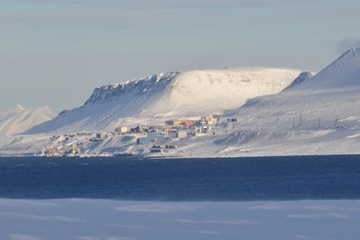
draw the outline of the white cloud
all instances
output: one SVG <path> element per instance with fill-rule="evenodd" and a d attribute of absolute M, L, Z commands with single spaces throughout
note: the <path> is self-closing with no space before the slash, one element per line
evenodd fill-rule
<path fill-rule="evenodd" d="M 80 240 L 101 240 L 99 238 L 91 236 L 82 236 L 77 238 Z"/>
<path fill-rule="evenodd" d="M 347 219 L 351 219 L 351 217 L 345 215 L 332 213 L 327 213 L 323 214 L 300 214 L 288 215 L 287 218 L 300 219 L 323 219 L 334 218 Z"/>
<path fill-rule="evenodd" d="M 206 223 L 219 224 L 238 225 L 261 225 L 258 223 L 253 221 L 239 220 L 206 220 L 202 222 Z"/>
<path fill-rule="evenodd" d="M 204 230 L 206 231 L 200 231 L 198 232 L 202 234 L 213 235 L 219 235 L 222 233 L 214 231 L 210 231 Z"/>
<path fill-rule="evenodd" d="M 161 213 L 170 213 L 180 211 L 192 211 L 194 210 L 190 208 L 185 206 L 179 206 L 163 204 L 151 204 L 147 205 L 130 205 L 118 207 L 117 206 L 116 210 L 121 211 L 133 212 L 156 213 L 154 212 Z"/>
<path fill-rule="evenodd" d="M 106 239 L 109 240 L 135 240 L 137 239 L 125 237 L 110 237 Z"/>
<path fill-rule="evenodd" d="M 36 237 L 27 235 L 19 234 L 9 234 L 10 239 L 15 240 L 43 240 L 40 238 Z"/>

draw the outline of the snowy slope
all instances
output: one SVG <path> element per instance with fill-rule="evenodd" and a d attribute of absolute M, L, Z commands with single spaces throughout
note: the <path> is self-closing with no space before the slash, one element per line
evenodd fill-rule
<path fill-rule="evenodd" d="M 355 125 L 360 119 L 360 46 L 348 51 L 327 67 L 311 78 L 299 84 L 291 86 L 284 91 L 278 94 L 270 96 L 262 96 L 251 100 L 234 112 L 233 115 L 246 117 L 248 123 L 255 123 L 259 124 L 272 123 L 277 120 L 278 126 L 283 127 L 288 125 L 293 126 L 293 117 L 296 118 L 296 126 L 300 125 L 300 113 L 302 120 L 302 126 L 308 126 L 313 125 L 317 126 L 320 118 L 320 125 L 331 122 L 334 124 L 337 118 L 339 122 L 350 122 Z"/>
<path fill-rule="evenodd" d="M 0 135 L 6 135 L 20 133 L 25 131 L 29 129 L 35 125 L 51 120 L 52 113 L 48 106 L 43 107 L 36 109 L 26 109 L 19 104 L 14 108 L 6 112 L 0 114 Z"/>
<path fill-rule="evenodd" d="M 112 130 L 116 125 L 125 124 L 134 126 L 139 123 L 143 122 L 162 123 L 166 120 L 173 118 L 206 114 L 222 113 L 226 110 L 234 109 L 244 104 L 247 99 L 261 95 L 278 93 L 290 84 L 301 72 L 300 70 L 267 68 L 240 68 L 238 69 L 203 70 L 184 72 L 172 72 L 156 74 L 147 78 L 140 79 L 109 85 L 102 86 L 95 89 L 93 93 L 83 106 L 75 109 L 63 111 L 54 119 L 31 129 L 26 133 L 57 132 L 77 132 L 101 130 Z"/>
<path fill-rule="evenodd" d="M 246 104 L 234 111 L 228 113 L 228 117 L 242 117 L 245 121 L 235 125 L 232 133 L 222 142 L 221 146 L 230 149 L 235 152 L 245 148 L 253 149 L 257 155 L 287 155 L 310 154 L 341 154 L 359 153 L 358 147 L 360 140 L 360 46 L 348 51 L 327 67 L 314 76 L 310 78 L 291 85 L 279 94 L 268 96 L 262 96 L 249 100 Z"/>

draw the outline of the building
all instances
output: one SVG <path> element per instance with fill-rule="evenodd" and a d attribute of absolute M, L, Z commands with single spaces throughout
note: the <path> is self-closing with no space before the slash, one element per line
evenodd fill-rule
<path fill-rule="evenodd" d="M 141 133 L 148 132 L 148 130 L 149 130 L 147 125 L 141 124 L 140 123 L 137 127 L 133 128 L 131 128 L 131 132 L 137 133 Z"/>
<path fill-rule="evenodd" d="M 160 135 L 148 135 L 148 136 L 140 138 L 137 139 L 137 144 L 141 144 L 156 143 L 164 142 L 165 141 L 165 137 Z"/>
<path fill-rule="evenodd" d="M 123 134 L 127 132 L 128 130 L 128 128 L 123 126 L 119 127 L 116 127 L 115 130 L 116 133 L 120 133 Z"/>
<path fill-rule="evenodd" d="M 177 132 L 176 133 L 176 138 L 183 138 L 187 136 L 187 132 L 182 130 Z"/>
<path fill-rule="evenodd" d="M 150 151 L 152 153 L 164 153 L 164 149 L 162 148 L 151 148 Z"/>
<path fill-rule="evenodd" d="M 165 149 L 177 149 L 177 145 L 165 145 Z"/>
<path fill-rule="evenodd" d="M 208 119 L 207 122 L 207 123 L 213 125 L 211 124 L 216 124 L 218 121 L 218 119 L 214 118 L 210 118 L 212 119 Z"/>
<path fill-rule="evenodd" d="M 182 123 L 182 121 L 178 120 L 169 120 L 165 122 L 166 125 L 177 126 L 181 125 Z"/>
<path fill-rule="evenodd" d="M 193 135 L 196 137 L 206 136 L 207 135 L 203 132 L 195 132 Z"/>
<path fill-rule="evenodd" d="M 197 121 L 196 124 L 198 125 L 202 125 L 206 124 L 206 121 L 203 119 L 201 119 Z"/>
<path fill-rule="evenodd" d="M 184 120 L 182 124 L 187 127 L 193 126 L 195 123 L 195 121 L 191 120 L 185 120 L 185 122 Z"/>
<path fill-rule="evenodd" d="M 72 151 L 71 149 L 72 154 L 76 155 L 74 154 L 80 154 L 81 152 L 80 147 L 79 149 L 77 143 L 73 143 L 72 146 Z"/>
<path fill-rule="evenodd" d="M 205 119 L 203 120 L 208 121 L 214 117 L 212 115 L 208 115 L 203 118 Z"/>
<path fill-rule="evenodd" d="M 108 134 L 104 132 L 102 133 L 96 133 L 96 138 L 107 138 L 108 136 Z"/>
<path fill-rule="evenodd" d="M 58 139 L 60 141 L 64 141 L 66 137 L 64 135 L 60 135 Z"/>

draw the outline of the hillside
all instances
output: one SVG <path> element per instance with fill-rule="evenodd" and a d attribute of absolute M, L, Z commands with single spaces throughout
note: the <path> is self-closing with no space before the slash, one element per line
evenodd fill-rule
<path fill-rule="evenodd" d="M 14 134 L 21 133 L 36 125 L 43 123 L 43 122 L 51 120 L 52 112 L 47 106 L 36 109 L 26 109 L 19 104 L 16 107 L 6 112 L 0 113 L 0 135 L 9 135 Z"/>
<path fill-rule="evenodd" d="M 54 119 L 33 128 L 26 132 L 29 134 L 47 132 L 73 132 L 112 130 L 115 126 L 124 124 L 134 126 L 142 122 L 162 123 L 167 119 L 190 116 L 198 116 L 206 114 L 222 113 L 227 110 L 236 108 L 242 105 L 249 99 L 260 95 L 275 94 L 281 91 L 290 84 L 301 72 L 300 70 L 290 69 L 262 68 L 241 68 L 237 69 L 203 70 L 184 72 L 172 72 L 156 74 L 146 78 L 97 87 L 82 107 L 63 111 Z"/>
<path fill-rule="evenodd" d="M 234 126 L 230 135 L 224 139 L 220 145 L 235 152 L 245 148 L 250 149 L 256 149 L 258 155 L 340 154 L 360 153 L 358 147 L 360 139 L 360 46 L 348 51 L 313 77 L 300 81 L 296 84 L 293 84 L 278 94 L 266 96 L 260 96 L 250 100 L 235 111 L 228 112 L 227 117 L 242 117 L 244 121 Z"/>
<path fill-rule="evenodd" d="M 265 124 L 265 122 L 273 123 L 276 119 L 278 127 L 293 126 L 292 119 L 296 118 L 296 126 L 300 125 L 300 114 L 302 119 L 302 126 L 317 126 L 320 118 L 320 125 L 330 126 L 332 122 L 334 126 L 336 118 L 339 123 L 346 123 L 349 121 L 353 124 L 360 120 L 360 99 L 359 95 L 360 91 L 360 46 L 348 51 L 327 67 L 314 76 L 298 84 L 291 86 L 284 91 L 278 94 L 270 96 L 261 96 L 251 100 L 230 115 L 237 116 L 246 116 L 247 123 L 252 124 Z"/>

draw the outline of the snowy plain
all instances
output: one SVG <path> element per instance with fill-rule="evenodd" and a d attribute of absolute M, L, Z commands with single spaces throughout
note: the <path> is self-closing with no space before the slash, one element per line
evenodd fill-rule
<path fill-rule="evenodd" d="M 129 240 L 152 239 L 277 239 L 359 239 L 360 200 L 346 200 L 292 201 L 276 202 L 272 201 L 246 202 L 147 202 L 77 199 L 39 200 L 22 200 L 0 199 L 0 238 L 6 240 L 61 240 L 65 239 L 88 240 Z"/>

